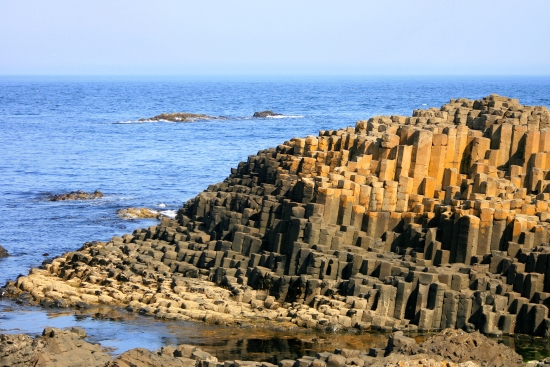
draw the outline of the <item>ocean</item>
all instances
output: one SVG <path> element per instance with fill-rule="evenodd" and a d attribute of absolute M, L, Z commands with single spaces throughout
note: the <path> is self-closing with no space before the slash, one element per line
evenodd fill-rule
<path fill-rule="evenodd" d="M 494 93 L 520 99 L 521 104 L 550 106 L 550 77 L 280 77 L 110 77 L 0 76 L 0 243 L 12 256 L 0 260 L 0 285 L 49 259 L 79 248 L 87 241 L 103 240 L 154 224 L 155 220 L 123 220 L 116 215 L 117 209 L 132 207 L 145 207 L 172 214 L 185 202 L 212 184 L 223 180 L 238 163 L 262 149 L 276 146 L 292 138 L 318 134 L 318 130 L 337 129 L 354 125 L 356 121 L 376 115 L 410 115 L 414 109 L 440 106 L 451 99 L 463 97 L 475 99 Z M 199 113 L 224 118 L 190 123 L 140 122 L 140 118 L 151 117 L 166 112 L 182 112 Z M 1 299 L 0 331 L 17 329 L 17 325 L 26 323 L 29 313 L 18 312 L 15 304 Z M 77 190 L 90 191 L 101 190 L 105 196 L 97 200 L 50 202 L 46 197 Z M 276 118 L 251 118 L 254 112 L 268 109 L 283 115 Z M 46 318 L 51 326 L 55 326 L 42 309 L 29 310 L 35 319 Z M 107 327 L 115 333 L 122 323 L 113 322 Z M 122 352 L 126 347 L 113 343 Z"/>

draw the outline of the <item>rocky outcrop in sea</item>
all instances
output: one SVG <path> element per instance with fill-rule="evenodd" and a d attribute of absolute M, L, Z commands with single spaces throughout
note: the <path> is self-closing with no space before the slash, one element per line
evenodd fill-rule
<path fill-rule="evenodd" d="M 47 198 L 48 201 L 55 201 L 76 200 L 89 200 L 101 198 L 105 195 L 100 191 L 96 190 L 96 191 L 90 193 L 79 190 L 78 191 L 74 191 L 67 193 L 62 194 L 48 195 Z"/>
<path fill-rule="evenodd" d="M 8 257 L 9 255 L 8 251 L 2 246 L 0 244 L 0 258 Z"/>
<path fill-rule="evenodd" d="M 254 112 L 253 117 L 256 118 L 264 118 L 278 116 L 282 116 L 282 114 L 281 113 L 277 113 L 270 110 L 266 110 L 262 111 Z"/>
<path fill-rule="evenodd" d="M 546 107 L 521 106 L 519 100 L 493 95 L 479 100 L 457 99 L 441 107 L 414 111 L 412 116 L 376 116 L 341 130 L 321 131 L 318 136 L 292 139 L 276 147 L 261 151 L 239 164 L 225 181 L 215 184 L 186 203 L 173 220 L 165 218 L 161 223 L 105 242 L 93 242 L 60 257 L 6 286 L 11 295 L 49 306 L 61 307 L 97 303 L 123 305 L 129 310 L 166 319 L 194 319 L 216 323 L 262 321 L 326 330 L 351 329 L 392 331 L 424 331 L 451 328 L 493 335 L 520 333 L 550 337 L 550 275 L 549 221 L 550 113 Z"/>
<path fill-rule="evenodd" d="M 200 114 L 181 112 L 177 112 L 173 113 L 163 113 L 153 117 L 149 118 L 142 118 L 138 121 L 145 122 L 159 121 L 182 122 L 194 122 L 202 120 L 214 120 L 219 118 L 217 117 L 209 116 L 204 114 Z"/>

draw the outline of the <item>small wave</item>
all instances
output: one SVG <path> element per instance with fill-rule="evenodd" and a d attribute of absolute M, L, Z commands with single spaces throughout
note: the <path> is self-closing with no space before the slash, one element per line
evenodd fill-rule
<path fill-rule="evenodd" d="M 177 214 L 177 211 L 175 210 L 166 210 L 164 211 L 160 211 L 160 214 L 163 216 L 171 218 L 175 218 Z"/>
<path fill-rule="evenodd" d="M 304 118 L 304 116 L 302 115 L 275 115 L 273 116 L 268 116 L 264 118 L 269 119 L 282 119 L 299 118 Z"/>
<path fill-rule="evenodd" d="M 161 120 L 141 120 L 143 121 L 137 120 L 132 120 L 115 122 L 112 124 L 138 124 L 157 123 L 168 123 L 173 124 L 178 122 L 166 120 L 159 119 Z M 196 121 L 191 121 L 194 122 Z"/>
<path fill-rule="evenodd" d="M 226 122 L 248 120 L 252 120 L 257 119 L 257 117 L 249 116 L 220 116 L 211 120 L 203 119 L 198 119 L 187 121 L 172 121 L 163 119 L 155 120 L 131 120 L 114 122 L 113 124 L 137 124 L 160 123 L 166 123 L 171 124 L 186 123 L 209 122 L 219 121 L 220 122 Z M 262 118 L 269 119 L 297 119 L 304 118 L 304 115 L 275 115 L 273 116 L 267 116 Z"/>
<path fill-rule="evenodd" d="M 165 208 L 166 206 L 166 204 L 162 203 L 160 203 L 156 205 L 157 207 L 161 208 Z"/>
<path fill-rule="evenodd" d="M 135 120 L 121 121 L 115 122 L 112 124 L 146 124 L 157 123 L 178 124 L 182 124 L 191 123 L 216 121 L 220 120 L 221 121 L 226 121 L 229 119 L 224 117 L 223 118 L 207 119 L 195 119 L 187 121 L 174 121 L 162 119 L 156 120 Z"/>
<path fill-rule="evenodd" d="M 145 121 L 131 120 L 127 121 L 124 121 L 114 122 L 114 124 L 140 124 L 145 123 Z"/>

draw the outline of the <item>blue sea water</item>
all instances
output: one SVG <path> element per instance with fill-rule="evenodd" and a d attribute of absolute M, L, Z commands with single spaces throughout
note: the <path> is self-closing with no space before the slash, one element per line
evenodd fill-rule
<path fill-rule="evenodd" d="M 158 77 L 56 77 L 2 76 L 0 84 L 0 243 L 13 256 L 0 260 L 0 285 L 41 264 L 44 259 L 77 249 L 86 241 L 105 240 L 155 223 L 151 221 L 130 221 L 117 218 L 117 209 L 136 206 L 173 211 L 211 184 L 223 180 L 238 163 L 261 149 L 275 146 L 295 136 L 316 135 L 321 129 L 336 129 L 354 125 L 356 121 L 376 115 L 411 114 L 413 109 L 441 106 L 452 98 L 479 98 L 493 93 L 518 98 L 522 104 L 550 106 L 550 77 L 368 77 L 316 78 Z M 189 123 L 139 122 L 140 118 L 176 110 L 225 117 L 225 119 Z M 65 193 L 73 190 L 102 191 L 106 196 L 98 200 L 53 202 L 44 199 L 49 194 Z M 268 109 L 284 114 L 278 119 L 253 119 L 253 112 Z"/>

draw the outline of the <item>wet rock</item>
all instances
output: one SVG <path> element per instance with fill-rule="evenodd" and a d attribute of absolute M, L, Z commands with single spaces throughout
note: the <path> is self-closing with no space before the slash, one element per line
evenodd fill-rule
<path fill-rule="evenodd" d="M 269 110 L 265 110 L 265 111 L 254 112 L 253 117 L 256 118 L 264 118 L 276 116 L 282 116 L 282 114 L 273 112 L 274 111 Z"/>
<path fill-rule="evenodd" d="M 161 217 L 161 214 L 157 211 L 145 208 L 128 208 L 122 209 L 117 210 L 117 215 L 124 219 L 157 219 Z"/>
<path fill-rule="evenodd" d="M 84 191 L 79 190 L 68 193 L 62 194 L 57 194 L 52 196 L 48 196 L 47 201 L 55 201 L 76 200 L 88 200 L 100 198 L 104 196 L 104 194 L 97 190 L 91 193 L 84 192 Z"/>
<path fill-rule="evenodd" d="M 201 120 L 210 120 L 219 119 L 216 117 L 210 116 L 203 114 L 199 114 L 180 112 L 175 113 L 163 113 L 159 115 L 149 118 L 143 118 L 138 121 L 158 121 L 162 120 L 174 122 L 195 122 Z"/>
<path fill-rule="evenodd" d="M 8 251 L 2 246 L 0 244 L 0 258 L 8 257 L 9 255 Z"/>

